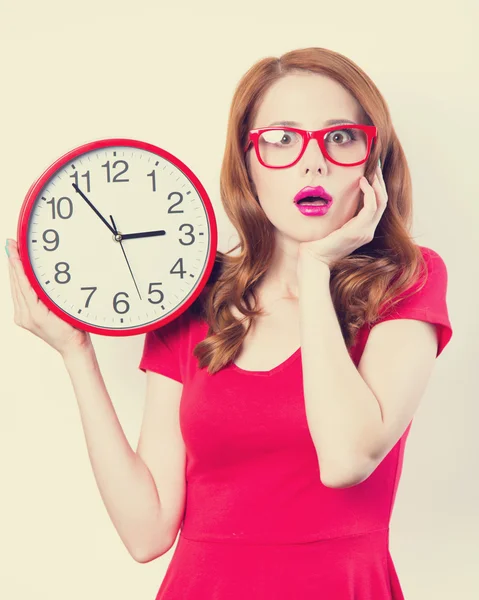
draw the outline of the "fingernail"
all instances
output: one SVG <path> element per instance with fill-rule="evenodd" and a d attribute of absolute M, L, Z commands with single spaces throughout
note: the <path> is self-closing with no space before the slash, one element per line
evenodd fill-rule
<path fill-rule="evenodd" d="M 379 157 L 378 162 L 378 163 L 380 170 L 382 168 L 381 165 L 381 161 Z"/>
<path fill-rule="evenodd" d="M 8 250 L 7 243 L 5 246 L 5 250 L 8 257 L 10 257 L 10 255 Z"/>

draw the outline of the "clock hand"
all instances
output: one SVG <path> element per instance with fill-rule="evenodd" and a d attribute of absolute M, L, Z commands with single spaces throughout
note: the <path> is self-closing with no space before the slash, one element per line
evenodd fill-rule
<path fill-rule="evenodd" d="M 158 231 L 141 232 L 137 233 L 125 234 L 121 234 L 121 238 L 124 240 L 126 239 L 130 239 L 148 237 L 165 235 L 167 231 L 163 230 L 156 230 Z"/>
<path fill-rule="evenodd" d="M 110 215 L 110 218 L 112 222 L 115 236 L 119 242 L 122 250 L 129 269 L 140 299 L 141 300 L 143 299 L 142 298 L 139 290 L 129 262 L 122 244 L 121 239 L 121 234 L 118 234 L 116 226 L 113 219 L 112 215 Z"/>
<path fill-rule="evenodd" d="M 104 223 L 114 235 L 116 234 L 115 230 L 112 227 L 91 202 L 74 182 L 72 185 L 77 193 L 81 195 L 82 197 L 86 202 L 93 210 L 97 215 Z"/>

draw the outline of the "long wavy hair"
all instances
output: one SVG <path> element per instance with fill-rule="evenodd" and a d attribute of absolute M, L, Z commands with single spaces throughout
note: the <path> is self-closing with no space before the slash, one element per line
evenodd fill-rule
<path fill-rule="evenodd" d="M 272 261 L 275 245 L 274 227 L 257 201 L 243 150 L 260 104 L 269 87 L 278 80 L 291 73 L 305 72 L 325 75 L 337 81 L 354 96 L 362 108 L 368 124 L 378 127 L 378 134 L 365 167 L 365 176 L 370 181 L 380 157 L 388 195 L 388 204 L 377 227 L 372 241 L 362 246 L 331 266 L 330 292 L 346 346 L 350 348 L 355 343 L 357 331 L 366 323 L 372 325 L 379 317 L 385 305 L 392 310 L 400 295 L 426 273 L 426 264 L 419 246 L 415 244 L 409 233 L 412 221 L 412 190 L 410 174 L 405 155 L 393 127 L 387 105 L 374 83 L 356 64 L 346 57 L 328 49 L 313 47 L 288 52 L 279 57 L 267 57 L 254 64 L 241 79 L 235 91 L 230 109 L 225 148 L 220 177 L 220 196 L 226 213 L 239 235 L 240 242 L 226 253 L 217 251 L 213 270 L 203 291 L 190 308 L 194 317 L 206 319 L 209 326 L 206 338 L 196 345 L 193 352 L 201 369 L 207 367 L 210 374 L 214 374 L 236 358 L 255 317 L 263 314 L 255 289 L 269 268 Z M 238 321 L 232 312 L 231 304 L 245 317 Z M 239 248 L 238 255 L 230 255 Z"/>

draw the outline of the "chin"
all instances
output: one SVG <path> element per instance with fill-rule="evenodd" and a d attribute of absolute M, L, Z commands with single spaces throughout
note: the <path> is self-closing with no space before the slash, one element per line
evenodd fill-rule
<path fill-rule="evenodd" d="M 314 227 L 315 231 L 310 230 L 301 232 L 297 230 L 292 231 L 278 230 L 277 232 L 281 237 L 286 238 L 297 244 L 305 242 L 310 242 L 317 241 L 324 238 L 334 230 L 329 228 L 327 231 L 321 230 L 319 231 L 317 226 Z"/>

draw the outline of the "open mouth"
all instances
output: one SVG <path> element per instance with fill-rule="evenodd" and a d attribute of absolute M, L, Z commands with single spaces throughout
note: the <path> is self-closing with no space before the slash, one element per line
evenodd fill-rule
<path fill-rule="evenodd" d="M 306 197 L 296 202 L 297 205 L 306 205 L 313 206 L 328 205 L 331 203 L 323 198 L 311 196 L 310 197 Z"/>

